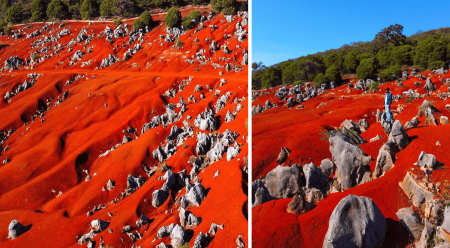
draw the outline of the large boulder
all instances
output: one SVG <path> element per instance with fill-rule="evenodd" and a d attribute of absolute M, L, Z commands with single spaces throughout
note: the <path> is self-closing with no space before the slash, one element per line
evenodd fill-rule
<path fill-rule="evenodd" d="M 375 168 L 373 175 L 374 179 L 380 177 L 385 173 L 392 169 L 394 167 L 395 157 L 395 153 L 388 144 L 384 144 L 381 148 L 378 155 Z"/>
<path fill-rule="evenodd" d="M 262 181 L 259 179 L 258 179 L 252 182 L 252 196 L 253 194 L 252 201 L 252 207 L 262 204 L 271 200 L 274 199 L 270 194 L 269 192 Z"/>
<path fill-rule="evenodd" d="M 370 172 L 367 171 L 365 167 L 367 165 L 371 162 L 371 157 L 365 156 L 363 151 L 347 136 L 340 132 L 332 131 L 330 135 L 329 141 L 330 145 L 330 150 L 332 155 L 333 161 L 337 168 L 337 172 L 338 180 L 340 184 L 342 189 L 345 190 L 360 184 L 367 182 Z"/>
<path fill-rule="evenodd" d="M 408 144 L 409 146 L 409 138 L 405 130 L 399 120 L 396 120 L 393 125 L 390 133 L 388 137 L 388 143 L 389 143 L 393 146 L 395 146 L 398 150 L 402 150 L 407 147 Z"/>
<path fill-rule="evenodd" d="M 349 195 L 341 200 L 334 210 L 330 218 L 328 231 L 327 231 L 322 248 L 339 248 L 343 247 L 350 248 L 369 248 L 382 247 L 387 229 L 387 225 L 386 220 L 380 210 L 371 199 L 363 196 Z"/>
<path fill-rule="evenodd" d="M 8 239 L 15 239 L 19 236 L 26 232 L 27 230 L 28 229 L 16 220 L 12 220 L 9 225 L 8 230 Z"/>
<path fill-rule="evenodd" d="M 427 78 L 426 81 L 426 85 L 425 83 L 424 89 L 428 91 L 429 92 L 435 91 L 436 89 L 434 85 L 431 80 L 431 78 Z"/>
<path fill-rule="evenodd" d="M 422 151 L 419 156 L 419 158 L 416 164 L 418 166 L 422 168 L 420 169 L 427 169 L 434 170 L 438 168 L 442 163 L 436 160 L 436 157 L 432 154 L 428 154 Z"/>
<path fill-rule="evenodd" d="M 302 188 L 305 184 L 303 179 L 301 176 L 301 172 L 299 168 L 295 165 L 291 167 L 284 167 L 279 165 L 268 173 L 265 179 L 264 178 L 264 183 L 271 196 L 278 199 L 283 198 L 290 198 L 297 194 L 302 193 Z"/>
<path fill-rule="evenodd" d="M 408 171 L 405 177 L 402 182 L 399 183 L 400 186 L 409 199 L 411 199 L 412 203 L 415 207 L 420 208 L 425 207 L 426 203 L 432 201 L 434 197 L 433 193 L 429 191 L 425 188 L 418 184 L 413 178 L 409 172 Z"/>
<path fill-rule="evenodd" d="M 398 210 L 396 214 L 400 221 L 400 223 L 408 232 L 416 241 L 420 236 L 423 230 L 423 226 L 421 221 L 419 217 L 414 211 L 412 207 L 407 207 L 409 208 L 403 208 Z"/>
<path fill-rule="evenodd" d="M 306 184 L 306 188 L 313 188 L 320 189 L 324 188 L 328 181 L 329 177 L 323 173 L 321 169 L 312 163 L 310 163 L 303 166 L 303 170 L 305 177 Z"/>

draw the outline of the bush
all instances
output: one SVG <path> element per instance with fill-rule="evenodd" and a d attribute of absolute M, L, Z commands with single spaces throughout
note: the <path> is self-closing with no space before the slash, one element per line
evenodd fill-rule
<path fill-rule="evenodd" d="M 236 12 L 235 6 L 236 2 L 235 0 L 211 0 L 210 4 L 217 12 L 221 12 L 228 15 L 229 14 L 235 14 Z"/>
<path fill-rule="evenodd" d="M 362 79 L 366 80 L 367 79 L 372 78 L 375 76 L 376 68 L 376 59 L 374 58 L 367 58 L 362 60 L 356 71 L 356 75 L 358 79 Z"/>
<path fill-rule="evenodd" d="M 140 16 L 140 20 L 142 24 L 144 27 L 146 26 L 150 26 L 154 23 L 153 22 L 152 18 L 149 12 L 148 11 L 144 11 Z"/>
<path fill-rule="evenodd" d="M 8 27 L 7 25 L 4 29 L 4 32 L 9 35 L 10 34 L 12 34 L 12 27 L 8 25 Z"/>
<path fill-rule="evenodd" d="M 86 20 L 91 19 L 97 16 L 98 16 L 98 5 L 96 1 L 94 0 L 84 0 L 81 6 L 80 11 L 82 19 Z"/>
<path fill-rule="evenodd" d="M 31 22 L 42 21 L 46 20 L 45 19 L 45 14 L 44 10 L 45 6 L 43 1 L 39 0 L 33 0 L 32 4 L 30 6 L 30 10 L 32 15 L 30 19 Z"/>
<path fill-rule="evenodd" d="M 168 12 L 165 18 L 165 22 L 166 26 L 171 27 L 179 26 L 181 22 L 182 19 L 180 11 L 175 7 L 171 7 Z"/>
<path fill-rule="evenodd" d="M 132 25 L 134 30 L 138 30 L 144 27 L 143 26 L 143 25 L 141 21 L 139 20 L 141 19 L 136 19 L 133 23 Z"/>
<path fill-rule="evenodd" d="M 317 84 L 315 85 L 319 85 L 330 82 L 330 81 L 326 75 L 322 73 L 320 73 L 316 75 L 313 81 Z"/>
<path fill-rule="evenodd" d="M 371 83 L 370 82 L 368 89 L 369 87 L 369 91 L 372 91 L 377 90 L 381 87 L 379 87 L 379 83 L 374 81 Z"/>
<path fill-rule="evenodd" d="M 122 23 L 122 22 L 120 18 L 115 18 L 114 20 L 114 24 L 117 25 L 123 24 Z"/>
<path fill-rule="evenodd" d="M 326 76 L 330 82 L 331 81 L 340 82 L 341 80 L 341 75 L 339 71 L 336 67 L 337 66 L 333 64 L 333 65 L 329 67 L 326 71 Z"/>
<path fill-rule="evenodd" d="M 103 17 L 108 17 L 112 16 L 115 12 L 116 11 L 115 2 L 114 0 L 103 0 L 100 6 L 100 15 Z"/>
<path fill-rule="evenodd" d="M 163 7 L 164 5 L 164 1 L 162 0 L 152 0 L 152 1 L 156 8 L 157 7 Z"/>
<path fill-rule="evenodd" d="M 23 9 L 23 5 L 21 1 L 19 3 L 8 8 L 5 15 L 5 20 L 10 23 L 15 24 L 20 23 L 24 20 L 22 20 L 23 15 L 22 11 Z"/>
<path fill-rule="evenodd" d="M 184 43 L 179 39 L 177 39 L 175 43 L 176 47 L 178 48 L 182 47 Z"/>
<path fill-rule="evenodd" d="M 71 17 L 72 15 L 72 18 L 76 19 L 80 19 L 81 17 L 80 8 L 80 4 L 78 3 L 69 7 L 69 13 Z"/>
<path fill-rule="evenodd" d="M 395 76 L 397 77 L 401 77 L 402 72 L 401 70 L 401 66 L 399 65 L 393 65 L 383 71 L 384 72 L 379 73 L 379 77 L 385 82 L 387 82 L 395 80 Z"/>
<path fill-rule="evenodd" d="M 193 10 L 184 18 L 182 24 L 184 28 L 191 29 L 195 28 L 200 21 L 201 15 L 199 11 L 197 10 Z M 194 20 L 196 21 L 193 21 Z"/>
<path fill-rule="evenodd" d="M 183 0 L 170 0 L 173 6 L 180 6 L 185 2 Z"/>
<path fill-rule="evenodd" d="M 50 19 L 54 19 L 58 20 L 65 19 L 68 17 L 69 11 L 68 5 L 64 2 L 60 0 L 52 0 L 48 6 L 47 9 L 46 13 L 48 18 Z"/>

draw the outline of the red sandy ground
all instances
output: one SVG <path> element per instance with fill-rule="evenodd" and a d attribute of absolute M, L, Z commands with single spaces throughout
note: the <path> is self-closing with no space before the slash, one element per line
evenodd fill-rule
<path fill-rule="evenodd" d="M 132 125 L 140 135 L 143 124 L 150 121 L 152 108 L 157 116 L 164 113 L 168 102 L 177 104 L 182 94 L 185 102 L 192 93 L 199 100 L 200 92 L 193 93 L 195 86 L 201 84 L 206 98 L 197 103 L 188 103 L 187 110 L 182 119 L 174 124 L 180 127 L 187 114 L 194 118 L 208 106 L 213 106 L 218 98 L 212 95 L 223 77 L 228 83 L 219 88 L 223 94 L 230 90 L 234 93 L 224 109 L 218 113 L 222 123 L 218 132 L 224 132 L 227 128 L 240 134 L 237 141 L 242 144 L 240 155 L 226 163 L 226 158 L 214 163 L 198 176 L 208 193 L 201 206 L 188 209 L 196 216 L 202 219 L 200 225 L 188 233 L 194 236 L 189 242 L 191 246 L 199 232 L 207 233 L 212 222 L 225 225 L 225 229 L 220 231 L 213 237 L 209 247 L 221 247 L 234 245 L 237 237 L 243 234 L 243 241 L 248 245 L 247 224 L 247 175 L 243 173 L 244 159 L 248 154 L 246 121 L 248 100 L 241 102 L 244 107 L 233 122 L 224 123 L 227 110 L 233 111 L 233 98 L 247 98 L 247 65 L 240 73 L 226 72 L 221 77 L 209 62 L 206 66 L 190 65 L 184 61 L 203 47 L 208 58 L 211 54 L 204 39 L 210 37 L 221 45 L 227 42 L 230 49 L 237 52 L 225 56 L 220 50 L 212 55 L 212 61 L 220 64 L 218 57 L 237 58 L 238 63 L 242 62 L 242 49 L 248 49 L 247 41 L 240 43 L 233 37 L 226 41 L 223 34 L 233 34 L 235 25 L 239 18 L 232 23 L 226 23 L 222 14 L 215 17 L 209 24 L 220 26 L 213 32 L 209 27 L 194 35 L 192 30 L 180 38 L 184 43 L 182 50 L 171 49 L 172 43 L 160 46 L 159 34 L 165 35 L 164 15 L 154 15 L 153 19 L 162 22 L 144 37 L 143 49 L 139 51 L 128 61 L 120 61 L 107 68 L 94 70 L 109 53 L 114 54 L 121 59 L 127 48 L 119 48 L 116 54 L 112 48 L 129 38 L 119 38 L 111 45 L 105 41 L 105 36 L 93 39 L 89 47 L 95 45 L 93 52 L 84 56 L 82 61 L 93 60 L 90 66 L 82 67 L 80 62 L 69 68 L 68 61 L 79 48 L 85 53 L 84 43 L 76 44 L 70 54 L 66 47 L 57 55 L 28 70 L 23 67 L 10 73 L 2 71 L 0 81 L 0 93 L 2 97 L 27 78 L 27 74 L 34 72 L 43 74 L 33 87 L 13 97 L 11 104 L 0 100 L 0 130 L 16 129 L 12 136 L 7 139 L 3 147 L 9 145 L 10 149 L 0 154 L 1 161 L 7 157 L 13 161 L 5 165 L 0 164 L 0 247 L 78 247 L 76 238 L 88 232 L 90 222 L 95 219 L 109 221 L 113 233 L 102 232 L 94 238 L 98 246 L 101 235 L 106 244 L 115 247 L 132 247 L 131 239 L 120 231 L 124 225 L 134 226 L 140 215 L 145 214 L 152 222 L 136 230 L 144 235 L 134 245 L 145 247 L 154 247 L 162 241 L 169 244 L 168 238 L 151 243 L 160 227 L 179 222 L 178 211 L 174 204 L 175 197 L 185 193 L 185 189 L 172 193 L 164 205 L 156 209 L 151 206 L 152 192 L 162 186 L 164 180 L 156 180 L 164 173 L 159 171 L 150 178 L 143 172 L 142 161 L 150 167 L 159 162 L 149 155 L 169 135 L 171 126 L 151 129 L 137 139 L 120 147 L 106 156 L 98 158 L 100 154 L 123 140 L 122 130 Z M 33 51 L 31 43 L 59 27 L 57 23 L 35 38 L 14 40 L 4 36 L 0 38 L 0 44 L 9 46 L 0 50 L 1 63 L 13 55 L 28 59 Z M 165 162 L 176 173 L 186 168 L 190 173 L 191 165 L 187 163 L 191 155 L 195 155 L 196 137 L 185 141 L 188 147 L 178 146 L 176 154 Z M 68 99 L 45 113 L 45 122 L 31 122 L 30 118 L 37 108 L 38 99 L 44 101 L 51 97 L 55 98 L 66 90 L 70 90 Z M 64 45 L 78 34 L 82 27 L 97 34 L 107 26 L 115 28 L 111 22 L 97 22 L 89 26 L 84 22 L 70 22 L 65 28 L 69 27 L 72 34 L 59 40 Z M 129 174 L 136 176 L 141 175 L 146 181 L 142 187 L 116 204 L 108 204 L 126 189 L 126 179 Z M 9 222 L 14 218 L 31 229 L 14 240 L 7 240 Z M 161 97 L 165 91 L 189 76 L 193 77 L 192 82 L 172 99 Z M 78 155 L 88 153 L 88 161 L 76 168 L 75 161 Z M 89 217 L 85 214 L 100 203 L 108 206 Z M 115 188 L 111 191 L 101 191 L 109 179 L 116 182 Z M 78 74 L 88 75 L 63 88 L 64 83 Z M 28 32 L 42 28 L 43 24 L 33 24 Z M 86 174 L 80 171 L 88 169 L 92 180 L 85 182 Z M 210 93 L 204 86 L 209 84 L 214 91 Z M 212 178 L 217 169 L 221 173 L 216 179 Z M 191 9 L 187 8 L 182 13 L 184 17 Z M 23 119 L 28 120 L 31 124 L 24 126 Z M 197 36 L 201 42 L 192 43 Z M 132 68 L 132 63 L 139 63 L 137 67 Z M 238 44 L 242 46 L 240 50 L 234 47 Z M 56 199 L 59 191 L 64 193 Z"/>
<path fill-rule="evenodd" d="M 254 207 L 252 211 L 252 227 L 253 247 L 321 247 L 328 228 L 328 222 L 332 212 L 342 198 L 350 194 L 371 198 L 380 209 L 386 218 L 389 227 L 384 247 L 405 247 L 412 242 L 399 225 L 399 221 L 395 213 L 401 208 L 409 206 L 408 199 L 398 184 L 417 161 L 421 151 L 435 155 L 437 160 L 445 164 L 445 168 L 432 173 L 430 183 L 450 179 L 447 170 L 450 166 L 450 125 L 425 126 L 425 117 L 421 116 L 419 126 L 407 131 L 411 142 L 407 148 L 396 154 L 395 167 L 380 178 L 342 192 L 330 194 L 311 211 L 298 216 L 286 212 L 287 205 L 292 199 L 274 200 Z M 362 95 L 362 90 L 356 90 L 346 94 L 348 83 L 303 103 L 305 109 L 289 109 L 284 106 L 273 108 L 253 116 L 252 127 L 253 134 L 252 145 L 252 181 L 266 174 L 277 166 L 276 160 L 282 146 L 288 147 L 292 152 L 285 163 L 286 166 L 294 163 L 305 164 L 311 162 L 319 166 L 322 159 L 332 158 L 329 148 L 329 144 L 320 133 L 325 128 L 338 127 L 346 119 L 357 121 L 367 114 L 370 127 L 360 135 L 368 141 L 377 135 L 384 135 L 380 140 L 360 145 L 361 149 L 367 154 L 372 156 L 373 162 L 370 163 L 370 170 L 374 170 L 379 150 L 388 138 L 372 113 L 383 109 L 385 87 L 390 87 L 393 95 L 401 94 L 409 88 L 419 89 L 420 94 L 426 93 L 423 88 L 425 81 L 411 78 L 403 82 L 406 88 L 397 88 L 394 81 L 380 86 L 381 90 L 374 93 Z M 432 75 L 432 81 L 438 90 L 426 98 L 434 104 L 442 114 L 434 114 L 438 120 L 441 115 L 450 116 L 449 111 L 445 109 L 445 105 L 450 103 L 448 99 L 443 101 L 436 97 L 437 92 L 447 92 L 447 87 L 439 79 L 450 77 L 449 73 L 444 76 Z M 424 99 L 418 99 L 409 104 L 403 99 L 393 103 L 392 111 L 400 104 L 405 106 L 404 111 L 395 116 L 403 125 L 415 116 Z M 279 104 L 279 100 L 273 93 L 257 98 L 251 105 L 264 105 L 266 100 Z M 420 87 L 413 86 L 414 81 L 424 82 Z M 321 102 L 327 102 L 325 106 L 317 108 Z M 443 146 L 435 146 L 438 140 Z M 421 72 L 428 77 L 430 72 Z M 278 88 L 268 90 L 275 93 Z M 354 79 L 350 81 L 354 84 L 358 81 Z M 344 94 L 343 100 L 338 98 Z"/>

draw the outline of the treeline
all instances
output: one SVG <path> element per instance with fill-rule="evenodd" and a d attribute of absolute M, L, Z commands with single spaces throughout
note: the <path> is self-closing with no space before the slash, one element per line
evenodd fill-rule
<path fill-rule="evenodd" d="M 108 18 L 115 17 L 133 17 L 148 10 L 158 8 L 180 7 L 187 5 L 192 5 L 196 6 L 201 5 L 211 4 L 215 11 L 227 14 L 234 14 L 239 10 L 247 10 L 247 3 L 243 2 L 237 3 L 236 0 L 21 0 L 17 1 L 11 0 L 0 0 L 0 31 L 4 30 L 7 34 L 11 29 L 9 25 L 31 22 L 49 21 L 69 19 L 81 19 L 88 20 L 100 17 Z"/>
<path fill-rule="evenodd" d="M 306 82 L 313 82 L 319 85 L 333 81 L 338 83 L 345 74 L 356 74 L 357 79 L 365 79 L 379 77 L 385 82 L 393 80 L 397 77 L 401 77 L 402 71 L 407 67 L 413 67 L 421 70 L 434 69 L 445 67 L 450 58 L 450 28 L 444 28 L 423 32 L 419 32 L 409 37 L 403 35 L 403 26 L 396 24 L 379 31 L 371 42 L 358 42 L 345 45 L 340 48 L 301 57 L 294 60 L 285 61 L 268 68 L 261 62 L 252 64 L 252 89 L 259 89 L 283 85 L 294 85 Z"/>

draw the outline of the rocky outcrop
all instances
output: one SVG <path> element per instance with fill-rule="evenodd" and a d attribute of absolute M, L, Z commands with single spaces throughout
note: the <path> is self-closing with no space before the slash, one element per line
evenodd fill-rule
<path fill-rule="evenodd" d="M 400 221 L 400 223 L 416 241 L 420 236 L 422 232 L 424 227 L 420 219 L 414 211 L 412 207 L 407 207 L 409 208 L 405 208 L 399 209 L 399 210 L 396 214 Z"/>
<path fill-rule="evenodd" d="M 303 214 L 311 210 L 313 206 L 301 196 L 299 195 L 295 195 L 291 202 L 288 204 L 287 208 L 287 212 L 290 213 L 294 214 L 299 215 Z"/>
<path fill-rule="evenodd" d="M 260 179 L 256 179 L 256 180 L 252 182 L 252 196 L 253 194 L 252 201 L 252 207 L 262 204 L 271 200 L 274 199 L 270 194 L 269 192 L 262 181 Z"/>
<path fill-rule="evenodd" d="M 306 188 L 310 189 L 311 188 L 321 189 L 325 187 L 325 186 L 328 182 L 328 176 L 323 173 L 321 169 L 312 163 L 310 163 L 303 166 L 303 170 L 305 177 L 306 185 L 305 183 Z"/>
<path fill-rule="evenodd" d="M 284 167 L 279 165 L 268 173 L 264 180 L 264 184 L 268 191 L 271 196 L 278 199 L 283 198 L 290 198 L 297 194 L 299 194 L 302 192 L 302 188 L 305 184 L 303 179 L 301 176 L 301 172 L 299 168 L 295 165 L 291 167 Z"/>
<path fill-rule="evenodd" d="M 337 177 L 342 189 L 344 190 L 366 182 L 370 181 L 370 172 L 367 171 L 365 167 L 367 165 L 371 162 L 371 157 L 365 156 L 363 151 L 347 136 L 340 132 L 332 131 L 330 135 L 329 141 L 330 145 L 330 149 L 333 159 L 333 161 L 337 168 Z"/>
<path fill-rule="evenodd" d="M 15 239 L 19 236 L 26 232 L 28 229 L 16 220 L 12 220 L 9 225 L 8 230 L 8 239 Z"/>
<path fill-rule="evenodd" d="M 327 248 L 354 247 L 369 248 L 382 247 L 387 229 L 387 224 L 385 218 L 379 209 L 371 199 L 363 196 L 359 196 L 349 195 L 341 200 L 334 210 L 330 218 L 329 225 L 322 247 Z"/>
<path fill-rule="evenodd" d="M 416 163 L 417 166 L 421 167 L 422 170 L 428 169 L 432 171 L 437 169 L 438 167 L 442 165 L 442 163 L 436 160 L 436 157 L 432 154 L 428 154 L 422 151 L 419 156 L 419 158 L 417 162 Z"/>
<path fill-rule="evenodd" d="M 433 193 L 429 191 L 424 187 L 418 184 L 413 178 L 409 172 L 408 171 L 405 177 L 402 182 L 399 183 L 400 186 L 409 199 L 411 199 L 412 203 L 415 207 L 420 208 L 425 207 L 426 202 L 431 202 L 434 197 Z"/>

